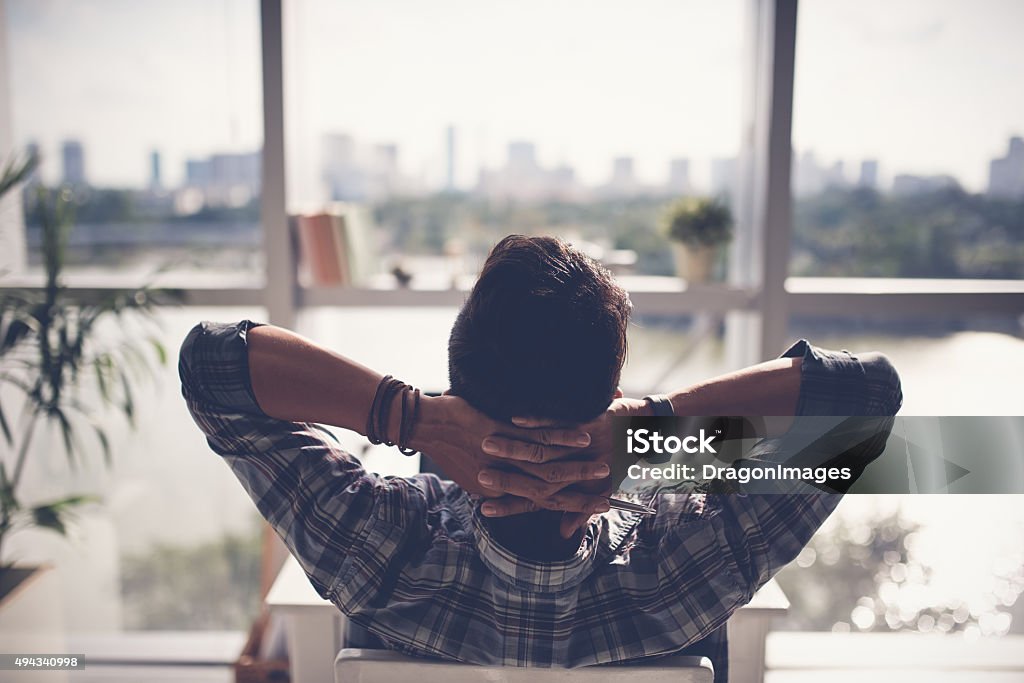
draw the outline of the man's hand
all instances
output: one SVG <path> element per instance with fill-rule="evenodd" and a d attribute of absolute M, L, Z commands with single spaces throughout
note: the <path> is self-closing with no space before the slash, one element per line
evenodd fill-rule
<path fill-rule="evenodd" d="M 608 473 L 592 462 L 579 463 L 571 466 L 557 461 L 590 445 L 591 440 L 587 431 L 578 427 L 560 427 L 524 428 L 492 420 L 459 397 L 442 396 L 422 398 L 420 420 L 413 433 L 411 447 L 429 454 L 452 479 L 469 493 L 492 497 L 504 495 L 502 485 L 511 483 L 507 477 L 520 476 L 500 468 L 509 466 L 509 461 L 500 458 L 504 444 L 514 444 L 514 453 L 536 465 L 532 472 L 541 478 L 540 483 L 556 486 L 551 492 L 573 483 L 605 477 Z M 493 480 L 481 476 L 482 470 L 493 474 Z"/>
<path fill-rule="evenodd" d="M 506 516 L 543 508 L 564 511 L 561 533 L 568 538 L 594 514 L 609 510 L 605 496 L 611 492 L 609 476 L 613 449 L 612 421 L 614 417 L 646 414 L 649 409 L 645 400 L 619 398 L 600 417 L 576 428 L 590 435 L 590 446 L 569 450 L 539 448 L 537 444 L 548 436 L 543 433 L 560 427 L 549 421 L 525 417 L 512 419 L 515 425 L 527 429 L 526 435 L 494 434 L 486 438 L 486 449 L 489 454 L 514 465 L 519 472 L 494 467 L 491 462 L 479 471 L 478 480 L 492 491 L 497 491 L 504 495 L 484 504 L 483 513 L 490 516 Z"/>

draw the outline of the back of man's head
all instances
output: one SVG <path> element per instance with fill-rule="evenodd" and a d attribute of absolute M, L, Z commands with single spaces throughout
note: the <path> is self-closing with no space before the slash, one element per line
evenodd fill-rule
<path fill-rule="evenodd" d="M 511 235 L 499 242 L 490 253 L 478 281 L 453 326 L 449 344 L 449 375 L 451 392 L 493 418 L 505 421 L 518 414 L 568 422 L 585 422 L 602 414 L 614 397 L 626 352 L 626 328 L 631 307 L 626 292 L 614 282 L 609 272 L 581 252 L 555 238 Z"/>

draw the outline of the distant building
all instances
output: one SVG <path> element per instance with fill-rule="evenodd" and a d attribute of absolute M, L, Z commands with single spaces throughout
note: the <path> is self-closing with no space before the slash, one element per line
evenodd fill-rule
<path fill-rule="evenodd" d="M 156 191 L 161 190 L 162 188 L 161 159 L 159 151 L 153 150 L 150 155 L 150 179 L 149 186 L 151 190 Z"/>
<path fill-rule="evenodd" d="M 841 160 L 834 162 L 830 167 L 819 163 L 813 151 L 807 151 L 802 154 L 793 154 L 792 184 L 794 195 L 800 197 L 816 195 L 828 188 L 839 187 L 845 187 L 849 185 L 845 175 L 844 164 Z"/>
<path fill-rule="evenodd" d="M 83 145 L 80 141 L 71 139 L 63 142 L 61 148 L 62 171 L 61 178 L 63 184 L 80 186 L 87 184 L 86 177 Z"/>
<path fill-rule="evenodd" d="M 549 174 L 549 179 L 550 197 L 565 200 L 572 199 L 577 196 L 579 189 L 576 181 L 574 169 L 570 166 L 563 164 L 553 169 Z"/>
<path fill-rule="evenodd" d="M 863 188 L 874 189 L 878 189 L 878 174 L 879 166 L 877 160 L 865 160 L 861 162 L 858 186 Z"/>
<path fill-rule="evenodd" d="M 250 153 L 221 153 L 212 155 L 205 159 L 187 159 L 186 164 L 186 183 L 187 189 L 198 191 L 202 198 L 202 204 L 206 206 L 242 206 L 259 196 L 261 181 L 261 152 Z"/>
<path fill-rule="evenodd" d="M 669 194 L 676 195 L 685 195 L 691 193 L 690 172 L 690 164 L 689 159 L 683 158 L 671 159 L 669 166 L 669 173 L 666 189 Z"/>
<path fill-rule="evenodd" d="M 40 147 L 38 143 L 33 141 L 26 145 L 27 156 L 37 158 L 41 164 L 42 159 Z M 25 186 L 26 189 L 34 186 L 40 184 L 39 173 L 39 167 L 37 166 L 29 176 L 26 181 Z"/>
<path fill-rule="evenodd" d="M 832 164 L 825 172 L 824 176 L 825 188 L 841 187 L 845 187 L 849 184 L 847 181 L 844 168 L 844 163 L 841 159 Z"/>
<path fill-rule="evenodd" d="M 510 172 L 527 176 L 531 175 L 538 170 L 535 147 L 534 143 L 522 141 L 515 141 L 508 144 L 507 149 L 507 162 L 506 169 Z"/>
<path fill-rule="evenodd" d="M 187 159 L 185 172 L 186 176 L 186 185 L 194 187 L 203 187 L 209 183 L 211 175 L 211 167 L 207 160 L 199 160 Z"/>
<path fill-rule="evenodd" d="M 613 159 L 611 176 L 607 185 L 604 189 L 607 194 L 618 196 L 629 196 L 637 193 L 638 189 L 638 184 L 635 175 L 635 169 L 634 158 L 624 156 Z"/>
<path fill-rule="evenodd" d="M 510 142 L 507 148 L 507 157 L 504 166 L 496 170 L 480 169 L 476 192 L 491 199 L 511 199 L 523 201 L 540 201 L 548 199 L 569 199 L 578 197 L 578 187 L 575 180 L 575 172 L 571 167 L 563 165 L 550 170 L 542 167 L 537 161 L 535 144 L 525 141 Z"/>
<path fill-rule="evenodd" d="M 795 152 L 792 156 L 792 184 L 794 196 L 800 197 L 814 195 L 819 193 L 825 188 L 824 172 L 818 163 L 813 151 L 806 151 L 798 156 Z"/>
<path fill-rule="evenodd" d="M 1005 157 L 991 160 L 990 164 L 987 194 L 994 197 L 1015 198 L 1024 197 L 1024 139 L 1016 136 L 1010 139 L 1008 151 Z"/>
<path fill-rule="evenodd" d="M 322 136 L 321 153 L 321 172 L 327 198 L 338 201 L 369 201 L 381 199 L 399 194 L 408 195 L 415 189 L 410 179 L 401 173 L 399 161 L 400 155 L 399 147 L 393 143 L 383 143 L 371 145 L 359 144 L 350 134 L 332 133 Z"/>
<path fill-rule="evenodd" d="M 892 191 L 895 195 L 904 195 L 925 194 L 947 189 L 960 188 L 959 182 L 953 177 L 945 174 L 924 176 L 909 174 L 899 174 L 894 177 Z"/>

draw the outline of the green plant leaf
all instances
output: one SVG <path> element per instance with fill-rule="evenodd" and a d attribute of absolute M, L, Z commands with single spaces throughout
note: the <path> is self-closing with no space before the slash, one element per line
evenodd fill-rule
<path fill-rule="evenodd" d="M 94 358 L 93 365 L 97 384 L 101 397 L 105 403 L 109 403 L 111 398 L 109 388 L 107 381 L 107 374 L 109 371 L 109 357 L 105 355 Z"/>
<path fill-rule="evenodd" d="M 124 393 L 124 399 L 122 407 L 125 414 L 130 424 L 135 427 L 135 407 L 131 385 L 128 375 L 123 370 L 121 373 L 122 386 Z"/>
<path fill-rule="evenodd" d="M 93 423 L 93 427 L 101 446 L 104 462 L 108 468 L 112 466 L 112 457 L 109 439 L 106 434 L 105 430 L 97 424 Z"/>
<path fill-rule="evenodd" d="M 26 429 L 21 444 L 28 444 L 39 422 L 59 430 L 70 467 L 75 468 L 85 452 L 82 432 L 91 428 L 95 434 L 107 465 L 112 466 L 112 446 L 107 432 L 98 420 L 105 409 L 122 413 L 133 428 L 136 424 L 136 380 L 156 377 L 155 367 L 168 363 L 168 352 L 152 329 L 160 327 L 154 310 L 164 295 L 163 290 L 133 289 L 112 292 L 103 302 L 83 301 L 61 283 L 68 242 L 73 226 L 74 198 L 68 189 L 50 192 L 40 187 L 36 210 L 41 228 L 42 265 L 46 275 L 45 286 L 36 290 L 6 290 L 0 294 L 0 355 L 3 365 L 0 375 L 0 388 L 17 387 L 25 394 L 24 413 L 13 415 L 10 401 L 0 413 L 0 428 L 7 442 L 17 446 L 23 425 Z M 33 524 L 65 534 L 67 516 L 73 507 L 93 498 L 85 496 L 74 496 L 21 510 L 17 524 L 24 526 Z M 0 468 L 0 499 L 8 512 L 17 508 L 12 484 Z M 116 321 L 121 328 L 120 340 L 104 344 L 96 335 L 97 328 Z M 92 380 L 96 382 L 100 401 L 93 395 L 83 401 L 83 391 Z"/>
<path fill-rule="evenodd" d="M 66 535 L 66 527 L 64 521 L 60 512 L 46 506 L 38 506 L 31 509 L 31 513 L 32 519 L 35 525 L 55 531 L 62 535 Z"/>
<path fill-rule="evenodd" d="M 4 464 L 0 462 L 0 507 L 10 513 L 16 511 L 20 508 L 13 485 L 8 476 L 6 468 Z"/>
<path fill-rule="evenodd" d="M 98 503 L 102 501 L 101 497 L 91 494 L 73 494 L 41 505 L 36 507 L 46 507 L 55 509 L 59 511 L 66 511 L 70 508 L 90 503 Z"/>
<path fill-rule="evenodd" d="M 33 329 L 23 320 L 19 318 L 11 321 L 8 325 L 6 331 L 0 344 L 0 352 L 8 350 L 13 348 L 21 342 Z"/>
<path fill-rule="evenodd" d="M 13 446 L 13 435 L 3 409 L 2 403 L 0 403 L 0 431 L 2 431 L 7 444 Z"/>
<path fill-rule="evenodd" d="M 97 496 L 82 494 L 76 494 L 46 503 L 34 506 L 29 510 L 33 521 L 36 525 L 53 530 L 63 535 L 66 535 L 66 522 L 73 509 L 84 504 L 101 501 Z"/>
<path fill-rule="evenodd" d="M 35 154 L 29 154 L 23 161 L 18 161 L 17 157 L 9 160 L 0 174 L 0 197 L 4 196 L 16 186 L 28 179 L 38 166 L 39 162 L 39 157 Z"/>
<path fill-rule="evenodd" d="M 60 427 L 65 450 L 69 462 L 73 467 L 75 464 L 76 442 L 73 427 L 69 419 L 63 409 L 58 406 L 54 405 L 50 407 L 50 417 L 56 419 Z"/>
<path fill-rule="evenodd" d="M 167 352 L 166 348 L 160 340 L 152 336 L 149 340 L 157 355 L 158 362 L 162 366 L 167 365 Z"/>

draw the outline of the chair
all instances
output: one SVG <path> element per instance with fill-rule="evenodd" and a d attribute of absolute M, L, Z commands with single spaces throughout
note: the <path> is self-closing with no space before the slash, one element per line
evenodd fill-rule
<path fill-rule="evenodd" d="M 419 683 L 638 683 L 713 683 L 713 668 L 709 659 L 701 657 L 671 657 L 652 660 L 650 664 L 608 665 L 570 669 L 550 668 L 525 668 L 494 666 L 480 666 L 409 657 L 393 651 L 345 648 L 341 650 L 335 659 L 335 683 L 393 683 L 397 681 L 415 681 Z"/>

